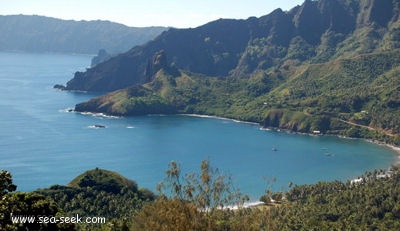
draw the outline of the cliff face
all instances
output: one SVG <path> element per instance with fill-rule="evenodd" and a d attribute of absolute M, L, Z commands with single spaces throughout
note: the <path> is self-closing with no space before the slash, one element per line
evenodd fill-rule
<path fill-rule="evenodd" d="M 127 116 L 150 114 L 189 113 L 215 115 L 260 123 L 267 127 L 276 127 L 303 132 L 319 131 L 323 133 L 365 138 L 400 144 L 400 85 L 398 76 L 400 72 L 400 22 L 399 18 L 400 0 L 321 0 L 309 1 L 285 13 L 279 9 L 266 16 L 244 20 L 218 20 L 194 29 L 169 30 L 154 40 L 97 66 L 84 73 L 79 73 L 68 83 L 68 87 L 89 90 L 113 90 L 124 88 L 75 106 L 75 111 L 88 111 Z"/>
<path fill-rule="evenodd" d="M 67 90 L 74 90 L 97 91 L 111 91 L 132 85 L 144 83 L 149 81 L 146 71 L 148 64 L 156 53 L 162 50 L 168 55 L 169 59 L 168 65 L 181 69 L 204 74 L 211 76 L 223 76 L 228 75 L 230 70 L 236 67 L 238 55 L 246 46 L 250 38 L 250 35 L 247 22 L 240 20 L 219 20 L 197 28 L 191 29 L 172 29 L 161 34 L 157 39 L 153 40 L 142 46 L 136 47 L 127 52 L 84 72 L 77 72 L 72 80 L 67 83 Z"/>
<path fill-rule="evenodd" d="M 233 20 L 221 19 L 193 29 L 171 29 L 163 33 L 155 39 L 142 46 L 136 47 L 110 60 L 84 72 L 77 72 L 72 80 L 67 83 L 66 89 L 71 90 L 100 91 L 111 91 L 130 86 L 150 82 L 151 78 L 146 71 L 149 63 L 156 52 L 163 50 L 169 57 L 169 65 L 184 70 L 209 76 L 245 76 L 257 70 L 265 70 L 272 67 L 279 67 L 288 62 L 293 63 L 317 63 L 329 61 L 339 57 L 349 57 L 378 50 L 398 48 L 398 43 L 391 41 L 392 36 L 386 36 L 397 28 L 397 24 L 399 12 L 399 0 L 322 0 L 316 1 L 306 0 L 303 4 L 287 12 L 278 9 L 267 15 L 259 18 L 252 17 L 246 20 Z M 386 38 L 387 43 L 383 44 L 375 41 Z M 390 43 L 391 47 L 386 46 Z"/>

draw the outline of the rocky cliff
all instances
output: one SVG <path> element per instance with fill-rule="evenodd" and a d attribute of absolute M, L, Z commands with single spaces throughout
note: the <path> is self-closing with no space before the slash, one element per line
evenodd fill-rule
<path fill-rule="evenodd" d="M 157 51 L 163 50 L 169 57 L 169 64 L 179 69 L 210 76 L 222 77 L 231 76 L 245 76 L 257 70 L 265 70 L 269 68 L 282 66 L 286 64 L 319 63 L 328 61 L 341 57 L 350 57 L 379 50 L 388 50 L 400 47 L 395 37 L 398 31 L 399 0 L 365 0 L 361 1 L 349 0 L 323 0 L 315 1 L 307 0 L 302 5 L 298 6 L 287 12 L 278 9 L 269 14 L 259 18 L 252 17 L 245 20 L 235 20 L 221 19 L 193 29 L 171 29 L 163 33 L 158 37 L 142 46 L 136 47 L 123 54 L 84 72 L 78 72 L 72 80 L 67 83 L 66 89 L 73 90 L 98 91 L 111 91 L 133 85 L 146 83 L 150 80 L 146 73 L 147 65 Z"/>

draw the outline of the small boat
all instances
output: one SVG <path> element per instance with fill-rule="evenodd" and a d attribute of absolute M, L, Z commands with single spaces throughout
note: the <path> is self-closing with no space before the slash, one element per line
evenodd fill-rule
<path fill-rule="evenodd" d="M 93 128 L 106 128 L 106 126 L 105 125 L 101 125 L 97 124 L 93 126 L 95 127 Z"/>

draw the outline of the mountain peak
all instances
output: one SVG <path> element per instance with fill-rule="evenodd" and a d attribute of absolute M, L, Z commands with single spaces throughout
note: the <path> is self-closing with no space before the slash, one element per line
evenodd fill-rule
<path fill-rule="evenodd" d="M 101 91 L 111 91 L 137 84 L 142 84 L 151 81 L 153 75 L 161 68 L 169 67 L 172 63 L 175 68 L 208 76 L 219 77 L 226 77 L 231 76 L 244 77 L 258 70 L 267 70 L 273 67 L 279 67 L 286 63 L 311 63 L 328 61 L 344 55 L 348 57 L 379 50 L 384 44 L 375 41 L 383 38 L 386 33 L 390 33 L 389 22 L 397 19 L 396 8 L 393 0 L 320 0 L 316 1 L 308 0 L 301 5 L 287 12 L 278 9 L 269 14 L 259 18 L 251 17 L 246 20 L 220 19 L 195 28 L 185 29 L 171 29 L 144 45 L 136 47 L 119 56 L 88 70 L 84 73 L 77 73 L 72 81 L 67 84 L 67 89 L 72 90 Z M 371 22 L 381 26 L 382 30 L 374 32 L 368 27 Z M 387 38 L 394 37 L 388 34 Z"/>
<path fill-rule="evenodd" d="M 96 189 L 103 190 L 108 192 L 119 193 L 123 188 L 127 188 L 137 193 L 138 189 L 137 183 L 124 177 L 118 173 L 102 169 L 97 168 L 95 169 L 87 171 L 78 176 L 69 183 L 68 186 L 73 187 L 79 188 L 86 187 L 92 187 Z"/>

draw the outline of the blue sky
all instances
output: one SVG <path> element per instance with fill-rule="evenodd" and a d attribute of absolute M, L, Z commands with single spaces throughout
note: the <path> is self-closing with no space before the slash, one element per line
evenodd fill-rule
<path fill-rule="evenodd" d="M 288 10 L 298 5 L 302 4 L 303 0 L 200 0 L 196 1 L 182 0 L 77 0 L 0 0 L 1 4 L 0 11 L 0 15 L 20 14 L 37 15 L 41 15 L 65 19 L 84 20 L 95 20 L 99 19 L 117 22 L 130 26 L 171 26 L 180 28 L 195 27 L 220 18 L 228 18 L 245 19 L 251 16 L 258 17 L 269 13 L 275 9 L 280 8 L 284 10 Z"/>

